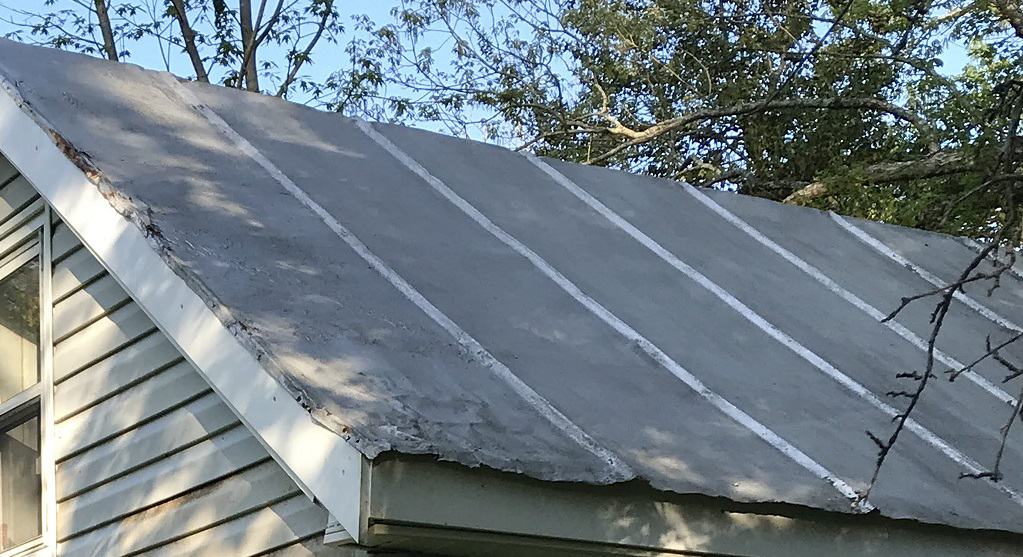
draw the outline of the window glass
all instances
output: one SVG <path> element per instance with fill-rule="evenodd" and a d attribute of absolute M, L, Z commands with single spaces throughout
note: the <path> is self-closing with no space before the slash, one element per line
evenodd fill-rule
<path fill-rule="evenodd" d="M 0 402 L 6 401 L 39 381 L 40 287 L 40 264 L 38 258 L 21 267 L 0 281 Z"/>
<path fill-rule="evenodd" d="M 16 422 L 0 434 L 0 551 L 20 545 L 41 535 L 41 510 L 40 433 L 38 409 L 34 409 L 32 414 L 21 417 L 20 423 Z"/>

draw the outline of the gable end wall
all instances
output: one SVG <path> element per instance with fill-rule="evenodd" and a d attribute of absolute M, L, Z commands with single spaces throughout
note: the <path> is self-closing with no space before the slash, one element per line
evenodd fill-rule
<path fill-rule="evenodd" d="M 328 517 L 326 511 L 309 500 L 211 388 L 67 227 L 57 222 L 53 228 L 54 402 L 58 555 L 190 555 L 233 556 L 283 554 L 290 556 L 330 554 L 321 544 Z M 23 178 L 16 178 L 0 190 L 0 221 L 39 198 Z M 0 160 L 0 172 L 9 177 L 16 173 L 6 160 Z"/>

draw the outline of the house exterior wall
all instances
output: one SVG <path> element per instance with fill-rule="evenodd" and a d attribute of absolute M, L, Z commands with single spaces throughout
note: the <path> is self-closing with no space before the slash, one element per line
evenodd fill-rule
<path fill-rule="evenodd" d="M 1019 535 L 930 525 L 911 520 L 894 520 L 872 515 L 847 515 L 791 506 L 734 504 L 712 497 L 663 493 L 637 482 L 607 486 L 544 482 L 515 474 L 485 469 L 469 469 L 453 464 L 402 455 L 389 455 L 376 460 L 370 472 L 367 511 L 371 523 L 364 541 L 376 548 L 409 550 L 460 557 L 530 557 L 595 555 L 742 557 L 1019 557 L 1023 544 Z"/>
<path fill-rule="evenodd" d="M 58 556 L 159 555 L 320 555 L 332 552 L 320 543 L 328 520 L 326 511 L 306 497 L 251 433 L 66 226 L 55 223 L 52 238 L 53 361 L 56 482 Z M 38 200 L 25 180 L 15 180 L 0 189 L 0 221 Z"/>

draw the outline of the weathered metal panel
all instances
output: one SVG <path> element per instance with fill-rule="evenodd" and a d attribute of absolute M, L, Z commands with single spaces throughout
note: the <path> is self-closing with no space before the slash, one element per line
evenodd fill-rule
<path fill-rule="evenodd" d="M 825 213 L 776 204 L 754 203 L 745 197 L 706 192 L 719 204 L 747 222 L 779 245 L 795 253 L 828 276 L 836 283 L 885 313 L 897 308 L 902 297 L 933 290 L 933 286 L 902 265 L 883 256 L 844 230 Z M 985 335 L 991 333 L 994 342 L 1004 337 L 1004 329 L 955 300 L 944 323 L 938 349 L 964 362 L 970 362 L 983 352 Z M 903 241 L 899 247 L 911 257 L 927 249 L 928 264 L 957 265 L 960 273 L 971 260 L 970 251 L 957 241 L 938 235 L 905 229 L 905 234 L 912 234 L 912 241 Z M 930 335 L 930 317 L 934 304 L 929 301 L 921 301 L 905 307 L 895 321 L 925 340 Z M 840 348 L 857 347 L 862 359 L 877 358 L 867 365 L 909 368 L 902 357 L 893 359 L 863 347 L 868 343 L 844 336 L 830 343 Z M 1001 382 L 1005 372 L 995 361 L 980 361 L 974 370 L 996 384 Z M 961 393 L 971 390 L 969 383 L 962 379 L 953 385 L 933 385 L 939 390 L 955 389 Z M 969 412 L 973 416 L 977 410 L 1002 412 L 1002 405 L 996 404 L 973 405 Z M 922 366 L 922 358 L 917 354 L 911 365 Z M 1002 285 L 1009 286 L 1016 280 L 1007 276 Z M 996 436 L 998 426 L 984 428 Z M 1019 350 L 1018 346 L 1007 349 L 1007 355 Z M 892 373 L 882 373 L 881 377 L 890 378 Z M 801 230 L 799 234 L 789 233 L 793 229 Z M 1004 422 L 1004 418 L 996 418 L 996 422 Z M 967 288 L 969 292 L 982 289 Z"/>
<path fill-rule="evenodd" d="M 793 339 L 811 358 L 800 356 L 784 365 L 796 350 L 771 360 L 780 367 L 742 376 L 749 395 L 773 390 L 775 403 L 761 408 L 743 393 L 732 394 L 764 420 L 845 477 L 866 481 L 876 457 L 862 431 L 887 431 L 891 419 L 810 361 L 815 355 L 873 393 L 881 394 L 906 388 L 906 382 L 895 378 L 897 372 L 919 368 L 927 354 L 813 279 L 710 210 L 674 182 L 551 161 L 552 165 L 612 210 L 641 225 L 645 234 L 739 300 L 751 311 Z M 720 393 L 736 392 L 719 382 L 712 368 L 757 370 L 765 350 L 756 350 L 758 336 L 781 346 L 743 316 L 714 297 L 704 302 L 697 287 L 680 272 L 674 273 L 677 283 L 657 279 L 660 270 L 651 251 L 634 242 L 634 250 L 617 252 L 620 263 L 595 276 L 580 276 L 576 260 L 561 264 L 588 291 L 598 293 L 631 322 L 645 324 L 649 336 L 692 365 Z M 873 493 L 876 505 L 913 516 L 928 516 L 946 500 L 958 500 L 956 514 L 977 516 L 1020 513 L 1019 505 L 987 485 L 955 481 L 963 470 L 962 464 L 949 458 L 934 459 L 935 449 L 909 434 L 902 439 L 905 448 L 890 460 Z M 978 461 L 988 458 L 998 441 L 998 429 L 1005 421 L 1003 403 L 966 381 L 954 383 L 934 382 L 915 412 L 920 423 Z M 770 204 L 785 232 L 779 242 L 798 237 L 826 248 L 831 278 L 875 292 L 885 283 L 880 272 L 872 276 L 863 270 L 881 262 L 879 256 L 855 251 L 855 239 L 843 237 L 823 212 Z M 542 250 L 552 248 L 537 235 L 553 236 L 547 224 L 525 228 L 513 212 L 502 209 L 511 196 L 550 223 L 552 213 L 532 199 L 547 199 L 546 207 L 568 205 L 571 198 L 553 202 L 564 187 L 545 194 L 537 184 L 523 187 L 524 195 L 495 188 L 493 200 L 472 199 L 500 222 Z M 616 300 L 609 290 L 629 276 L 629 269 L 641 267 L 646 256 L 651 271 L 630 278 L 635 290 L 631 298 Z M 572 212 L 560 220 L 581 234 L 587 229 L 586 219 Z M 715 315 L 712 327 L 691 327 L 688 315 Z M 957 307 L 948 317 L 949 324 L 971 316 Z M 711 241 L 727 247 L 728 258 L 705 246 Z M 751 203 L 740 196 L 712 194 L 714 199 Z M 852 254 L 858 265 L 850 265 L 834 254 Z M 903 296 L 913 292 L 914 283 L 902 280 Z M 591 236 L 605 246 L 611 242 L 595 231 Z M 941 489 L 926 486 L 936 478 L 942 478 Z M 969 352 L 955 352 L 967 362 L 974 358 Z M 885 396 L 883 400 L 899 407 L 902 402 Z M 810 419 L 810 415 L 834 417 L 824 421 Z M 790 234 L 795 221 L 803 234 Z M 955 415 L 971 415 L 971 420 L 954 420 Z M 686 346 L 704 346 L 708 350 L 687 350 Z M 889 310 L 898 297 L 881 306 Z M 644 196 L 629 194 L 642 188 Z M 464 188 L 465 181 L 449 180 Z M 728 345 L 744 347 L 730 352 Z"/>
<path fill-rule="evenodd" d="M 956 299 L 943 327 L 941 348 L 958 356 L 968 362 L 977 354 L 984 352 L 985 338 L 990 333 L 992 344 L 996 344 L 1023 330 L 1023 282 L 1011 273 L 1005 273 L 999 283 L 999 287 L 988 293 L 990 284 L 967 285 L 963 290 L 969 301 Z M 929 275 L 937 277 L 942 285 L 957 279 L 967 264 L 978 255 L 959 239 L 945 235 L 897 227 L 856 219 L 846 219 L 853 226 L 858 227 L 882 244 L 887 246 Z M 934 304 L 923 300 L 908 309 L 900 319 L 919 333 L 927 334 L 930 330 L 930 312 Z M 884 264 L 896 268 L 915 279 L 913 290 L 908 294 L 916 294 L 932 290 L 935 286 L 910 269 L 877 253 L 876 257 Z M 995 361 L 985 361 L 974 369 L 995 383 L 1001 383 L 1006 370 Z M 1023 358 L 1023 345 L 1016 343 L 1003 348 L 1000 353 L 1013 359 Z M 969 302 L 996 317 L 997 322 L 968 306 Z M 847 234 L 849 242 L 862 243 L 851 234 Z M 1007 462 L 1020 460 L 1006 457 Z M 865 250 L 875 251 L 864 245 Z"/>
<path fill-rule="evenodd" d="M 537 170 L 529 160 L 499 148 L 441 136 L 427 142 L 421 132 L 391 126 L 379 127 L 384 134 L 495 224 L 556 267 L 564 276 L 699 377 L 709 386 L 858 488 L 868 480 L 876 458 L 863 431 L 886 431 L 891 419 L 825 373 L 812 361 L 818 350 L 822 358 L 878 394 L 900 389 L 894 373 L 918 363 L 924 355 L 883 326 L 850 305 L 689 197 L 677 183 L 562 163 L 556 167 L 613 211 L 638 225 L 666 250 L 690 266 L 692 277 L 679 271 L 545 173 L 526 181 L 519 178 Z M 992 498 L 976 497 L 977 485 L 943 481 L 942 490 L 925 488 L 934 478 L 957 479 L 962 467 L 950 459 L 934 460 L 932 447 L 906 435 L 905 449 L 892 458 L 875 493 L 879 506 L 922 517 L 948 499 L 959 500 L 959 514 L 1019 513 L 1019 506 L 985 485 L 979 488 Z M 1001 412 L 983 393 L 939 384 L 930 396 L 948 407 L 973 411 L 976 424 L 938 418 L 932 405 L 918 413 L 979 459 L 984 450 L 962 438 L 990 441 L 999 427 L 990 417 Z M 685 424 L 656 405 L 652 417 L 633 411 L 627 423 L 671 432 L 659 445 L 664 452 L 682 455 L 695 448 Z M 799 351 L 787 349 L 753 315 L 783 330 L 801 344 Z M 705 284 L 712 284 L 745 302 L 745 314 L 728 305 Z M 664 472 L 642 461 L 643 473 L 657 479 Z M 700 474 L 700 463 L 687 463 L 687 471 Z M 713 485 L 712 473 L 702 475 L 706 487 Z M 748 483 L 739 481 L 734 491 L 746 490 Z M 763 368 L 765 355 L 770 354 L 771 367 Z M 728 248 L 707 249 L 712 241 Z M 771 404 L 764 404 L 764 393 L 771 393 Z M 720 460 L 709 460 L 705 465 L 720 466 Z M 425 250 L 436 257 L 441 248 Z M 672 440 L 689 446 L 670 447 Z M 425 271 L 409 269 L 409 277 Z"/>
<path fill-rule="evenodd" d="M 544 172 L 511 153 L 377 126 L 454 189 L 457 203 L 428 177 L 341 117 L 258 96 L 197 84 L 175 84 L 149 71 L 3 42 L 0 67 L 34 111 L 92 157 L 109 198 L 166 257 L 162 262 L 211 307 L 223 308 L 226 327 L 322 421 L 372 458 L 385 450 L 434 456 L 547 479 L 596 483 L 608 480 L 607 462 L 576 445 L 497 375 L 495 360 L 650 483 L 666 491 L 701 493 L 747 503 L 779 502 L 850 512 L 850 500 L 790 456 L 798 451 L 854 485 L 862 485 L 876 450 L 858 429 L 883 427 L 896 410 L 885 395 L 892 373 L 880 364 L 913 365 L 918 350 L 767 248 L 738 232 L 679 187 L 600 170 L 592 180 L 580 169 L 564 171 L 646 237 L 646 241 Z M 957 476 L 965 462 L 991 457 L 994 440 L 969 421 L 975 407 L 982 425 L 1006 405 L 966 386 L 962 392 L 934 389 L 936 406 L 927 401 L 882 479 L 880 514 L 966 527 L 1022 531 L 1019 477 L 967 491 Z M 769 223 L 752 223 L 879 308 L 922 283 L 853 241 L 822 214 L 732 196 Z M 956 319 L 977 334 L 985 323 L 956 305 Z M 95 333 L 106 352 L 122 347 L 129 337 Z M 76 346 L 66 375 L 94 363 Z M 786 452 L 766 442 L 765 429 L 799 450 Z M 699 380 L 680 385 L 665 358 Z M 102 331 L 125 307 L 82 330 Z M 459 329 L 486 349 L 467 353 Z M 716 397 L 735 405 L 732 414 L 706 402 Z M 687 273 L 649 242 L 692 268 Z M 200 99 L 189 103 L 173 92 L 184 89 Z M 648 344 L 659 346 L 665 356 L 652 357 Z M 762 428 L 733 418 L 742 412 Z M 203 161 L 182 172 L 182 161 Z M 1017 438 L 1008 454 L 1019 455 Z M 133 141 L 145 129 L 148 141 Z"/>

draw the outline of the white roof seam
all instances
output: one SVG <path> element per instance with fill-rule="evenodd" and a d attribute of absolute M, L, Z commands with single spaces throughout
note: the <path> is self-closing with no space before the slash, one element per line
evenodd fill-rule
<path fill-rule="evenodd" d="M 527 403 L 542 416 L 571 439 L 596 456 L 610 470 L 605 481 L 623 481 L 636 477 L 635 472 L 615 454 L 592 439 L 588 434 L 522 381 L 474 338 L 432 303 L 371 250 L 353 233 L 313 199 L 272 162 L 209 107 L 204 106 L 194 94 L 175 80 L 169 79 L 179 96 L 192 106 L 215 128 L 262 168 L 289 193 L 316 216 L 379 274 L 435 322 L 455 338 L 459 345 L 475 357 L 510 387 Z"/>
<path fill-rule="evenodd" d="M 858 382 L 835 367 L 823 358 L 774 325 L 701 273 L 687 264 L 555 169 L 535 157 L 527 156 L 559 184 L 677 270 L 712 293 L 743 317 L 847 389 L 890 417 L 898 416 L 899 411 Z M 910 417 L 905 426 L 921 439 L 972 473 L 981 473 L 984 469 L 976 461 Z M 1003 492 L 1019 505 L 1023 506 L 1023 494 L 1001 483 L 989 481 L 988 484 Z"/>

